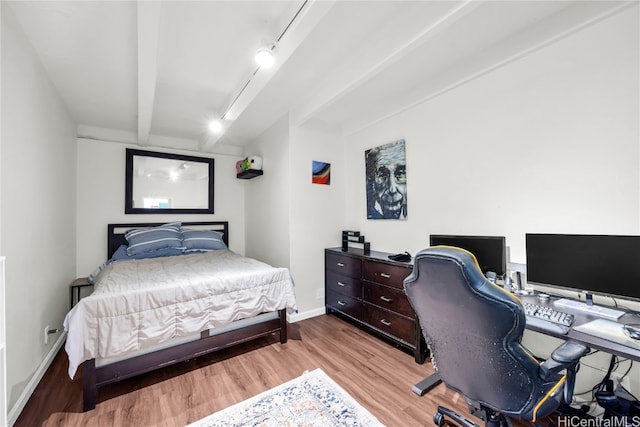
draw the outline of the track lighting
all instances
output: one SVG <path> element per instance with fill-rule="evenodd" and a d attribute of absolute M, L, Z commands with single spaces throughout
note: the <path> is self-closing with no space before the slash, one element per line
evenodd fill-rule
<path fill-rule="evenodd" d="M 220 121 L 218 120 L 211 120 L 209 124 L 209 130 L 213 133 L 219 134 L 222 130 L 222 125 Z"/>
<path fill-rule="evenodd" d="M 266 47 L 258 50 L 255 57 L 256 63 L 261 67 L 266 68 L 270 68 L 275 63 L 275 59 L 273 53 L 271 49 Z"/>

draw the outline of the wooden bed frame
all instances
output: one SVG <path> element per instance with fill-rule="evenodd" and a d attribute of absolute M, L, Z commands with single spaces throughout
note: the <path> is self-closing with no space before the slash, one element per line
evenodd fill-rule
<path fill-rule="evenodd" d="M 287 340 L 287 333 L 286 310 L 278 310 L 278 318 L 269 318 L 258 323 L 254 323 L 247 326 L 210 336 L 209 330 L 202 331 L 199 339 L 128 359 L 97 367 L 94 359 L 88 360 L 82 363 L 83 399 L 83 411 L 87 411 L 95 408 L 98 396 L 98 388 L 102 386 L 213 352 L 264 336 L 279 333 L 280 343 L 284 344 Z M 134 223 L 130 224 L 108 224 L 108 257 L 110 257 L 120 245 L 126 243 L 123 230 L 134 228 L 156 226 L 164 223 Z M 191 228 L 215 230 L 224 232 L 223 239 L 228 246 L 228 222 L 182 222 L 183 226 Z"/>

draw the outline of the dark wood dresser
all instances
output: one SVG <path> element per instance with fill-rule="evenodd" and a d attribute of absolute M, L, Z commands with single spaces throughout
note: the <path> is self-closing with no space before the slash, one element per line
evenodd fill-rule
<path fill-rule="evenodd" d="M 325 305 L 327 314 L 338 313 L 369 331 L 382 336 L 399 346 L 412 351 L 417 363 L 423 363 L 428 354 L 416 316 L 404 292 L 403 281 L 412 271 L 412 264 L 392 261 L 388 257 L 389 253 L 373 251 L 365 255 L 362 249 L 350 248 L 346 253 L 339 248 L 327 248 L 325 252 Z"/>

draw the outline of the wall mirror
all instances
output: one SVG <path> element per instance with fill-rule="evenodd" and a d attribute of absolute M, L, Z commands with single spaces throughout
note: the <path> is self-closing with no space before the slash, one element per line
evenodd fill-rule
<path fill-rule="evenodd" d="M 182 214 L 214 214 L 214 159 L 208 158 L 173 154 L 131 149 L 126 149 L 125 202 L 125 214 L 177 213 Z"/>

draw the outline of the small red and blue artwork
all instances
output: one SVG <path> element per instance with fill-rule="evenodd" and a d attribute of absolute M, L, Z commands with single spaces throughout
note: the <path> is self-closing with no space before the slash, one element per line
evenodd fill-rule
<path fill-rule="evenodd" d="M 319 184 L 330 185 L 330 179 L 331 165 L 332 164 L 314 160 L 312 163 L 312 184 Z"/>

